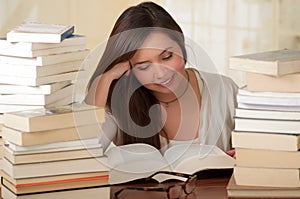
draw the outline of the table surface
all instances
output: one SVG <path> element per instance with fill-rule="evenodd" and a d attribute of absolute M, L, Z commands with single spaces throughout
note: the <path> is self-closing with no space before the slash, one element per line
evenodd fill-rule
<path fill-rule="evenodd" d="M 188 197 L 190 199 L 194 198 L 209 199 L 228 199 L 227 194 L 226 187 L 232 172 L 232 170 L 227 170 L 225 171 L 219 171 L 215 172 L 211 171 L 210 173 L 201 175 L 201 179 L 197 180 L 197 186 L 193 194 Z M 167 198 L 167 192 L 154 192 L 134 190 L 125 190 L 117 197 L 120 199 L 162 199 Z M 159 186 L 159 184 L 154 182 L 147 183 L 137 182 L 134 182 L 116 186 L 111 187 L 110 198 L 113 199 L 118 199 L 114 195 L 115 192 L 119 190 L 123 187 L 130 186 Z M 170 182 L 173 183 L 181 183 L 179 182 Z M 185 198 L 185 196 L 182 197 Z"/>

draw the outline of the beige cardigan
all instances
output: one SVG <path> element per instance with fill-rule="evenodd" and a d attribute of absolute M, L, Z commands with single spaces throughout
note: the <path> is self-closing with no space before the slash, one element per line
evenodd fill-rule
<path fill-rule="evenodd" d="M 197 79 L 202 99 L 201 103 L 200 118 L 200 126 L 198 138 L 189 142 L 195 142 L 203 144 L 215 145 L 224 151 L 231 149 L 231 133 L 234 128 L 234 121 L 233 116 L 237 105 L 236 96 L 238 89 L 237 85 L 229 78 L 221 75 L 204 72 L 194 69 Z M 111 142 L 117 137 L 117 123 L 114 117 L 108 112 L 106 112 L 106 122 L 102 125 L 103 135 L 100 141 L 105 150 L 115 145 Z M 171 140 L 168 147 L 175 144 L 179 144 L 187 141 L 181 141 Z M 161 143 L 163 147 L 167 147 L 165 138 L 161 137 Z"/>

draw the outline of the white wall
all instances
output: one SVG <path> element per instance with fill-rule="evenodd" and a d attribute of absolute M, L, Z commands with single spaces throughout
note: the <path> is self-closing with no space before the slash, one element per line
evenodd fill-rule
<path fill-rule="evenodd" d="M 241 86 L 244 80 L 243 73 L 236 71 L 232 71 L 228 69 L 228 58 L 233 55 L 283 48 L 300 49 L 300 1 L 298 0 L 154 0 L 166 8 L 182 27 L 186 36 L 203 46 L 215 63 L 220 73 L 230 76 Z M 6 32 L 13 27 L 19 24 L 24 20 L 35 20 L 43 22 L 56 23 L 65 23 L 74 24 L 77 33 L 87 35 L 88 39 L 88 47 L 92 49 L 98 44 L 106 40 L 116 19 L 128 6 L 136 4 L 142 0 L 0 0 L 0 35 L 5 36 Z"/>

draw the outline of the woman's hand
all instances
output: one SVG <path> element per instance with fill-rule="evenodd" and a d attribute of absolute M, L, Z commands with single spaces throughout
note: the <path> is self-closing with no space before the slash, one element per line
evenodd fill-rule
<path fill-rule="evenodd" d="M 109 70 L 105 72 L 102 76 L 104 79 L 110 79 L 112 81 L 116 79 L 119 79 L 125 72 L 127 76 L 128 75 L 130 71 L 130 65 L 129 61 L 126 61 L 124 62 L 119 63 L 114 66 Z"/>
<path fill-rule="evenodd" d="M 128 75 L 130 70 L 130 65 L 129 61 L 125 61 L 117 64 L 100 76 L 96 78 L 95 79 L 92 84 L 86 97 L 85 102 L 88 104 L 94 105 L 102 107 L 105 107 L 110 87 L 111 84 L 113 80 L 118 79 L 125 73 Z"/>

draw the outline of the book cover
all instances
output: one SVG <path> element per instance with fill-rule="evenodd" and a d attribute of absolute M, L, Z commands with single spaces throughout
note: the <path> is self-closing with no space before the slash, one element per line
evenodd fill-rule
<path fill-rule="evenodd" d="M 73 34 L 74 30 L 74 26 L 73 25 L 63 24 L 48 24 L 44 23 L 34 22 L 25 21 L 7 33 L 7 41 L 12 42 L 21 42 L 42 43 L 59 43 L 64 39 L 68 37 Z"/>
<path fill-rule="evenodd" d="M 275 76 L 281 76 L 287 74 L 295 73 L 300 72 L 300 51 L 298 50 L 282 49 L 284 50 L 269 51 L 243 55 L 235 56 L 229 58 L 229 67 L 232 69 L 248 72 L 264 74 Z"/>

